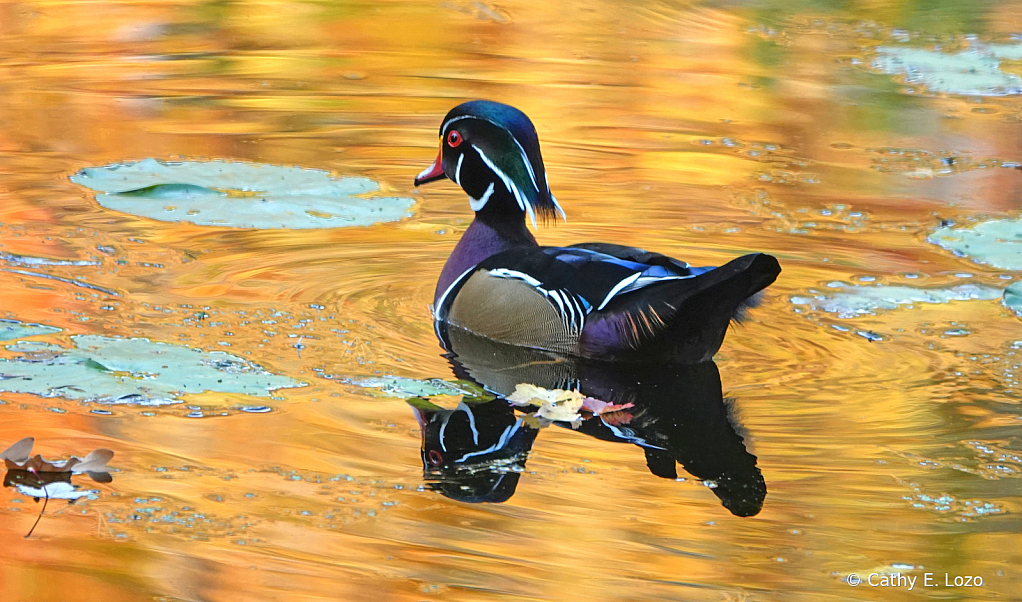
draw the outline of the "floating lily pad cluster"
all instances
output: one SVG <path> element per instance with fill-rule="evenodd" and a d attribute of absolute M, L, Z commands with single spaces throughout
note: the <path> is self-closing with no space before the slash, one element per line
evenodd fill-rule
<path fill-rule="evenodd" d="M 68 349 L 47 343 L 23 341 L 7 346 L 8 350 L 21 354 L 12 359 L 0 359 L 0 390 L 105 403 L 132 403 L 146 405 L 159 405 L 181 402 L 181 395 L 208 392 L 232 393 L 266 397 L 276 389 L 305 386 L 301 382 L 268 372 L 250 361 L 224 352 L 199 350 L 177 345 L 153 342 L 143 338 L 113 338 L 91 335 L 72 336 L 76 348 Z"/>
<path fill-rule="evenodd" d="M 1022 94 L 1022 77 L 1002 70 L 1002 60 L 1022 61 L 1022 44 L 977 44 L 970 48 L 956 52 L 901 46 L 881 46 L 877 48 L 873 63 L 874 68 L 884 73 L 904 76 L 906 83 L 924 85 L 931 92 L 942 94 L 954 94 L 974 96 L 1001 96 Z"/>
<path fill-rule="evenodd" d="M 380 188 L 374 181 L 361 177 L 335 177 L 325 171 L 293 167 L 216 160 L 164 162 L 149 158 L 136 162 L 81 169 L 70 181 L 97 191 L 96 201 L 106 208 L 147 218 L 171 222 L 183 221 L 205 226 L 269 229 L 301 229 L 363 226 L 399 220 L 410 216 L 414 202 L 411 198 L 372 196 Z"/>
<path fill-rule="evenodd" d="M 966 257 L 978 263 L 986 264 L 999 269 L 1018 271 L 1022 271 L 1022 218 L 1014 220 L 995 220 L 977 223 L 969 227 L 958 228 L 951 226 L 942 227 L 934 231 L 927 240 L 953 252 L 958 255 Z"/>
<path fill-rule="evenodd" d="M 938 304 L 953 301 L 982 300 L 991 300 L 1001 298 L 1002 291 L 996 288 L 972 284 L 965 284 L 947 288 L 920 288 L 905 286 L 888 286 L 882 285 L 862 286 L 838 282 L 833 282 L 827 285 L 828 289 L 826 293 L 820 292 L 811 296 L 805 295 L 792 297 L 791 302 L 796 305 L 808 306 L 812 309 L 836 314 L 840 318 L 852 318 L 914 304 Z"/>
<path fill-rule="evenodd" d="M 999 269 L 1013 271 L 1022 271 L 1022 218 L 1011 220 L 994 220 L 976 223 L 968 227 L 945 226 L 934 231 L 927 240 L 970 260 Z M 1022 281 L 1018 281 L 1004 289 L 1002 300 L 1003 304 L 1022 317 Z"/>

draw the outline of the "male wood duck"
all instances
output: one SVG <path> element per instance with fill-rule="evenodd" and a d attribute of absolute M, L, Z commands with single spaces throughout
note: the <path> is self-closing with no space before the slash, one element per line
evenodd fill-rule
<path fill-rule="evenodd" d="M 459 328 L 503 343 L 590 358 L 620 361 L 670 361 L 690 363 L 710 360 L 719 348 L 729 323 L 754 303 L 754 295 L 773 282 L 781 270 L 775 258 L 764 254 L 748 254 L 717 268 L 697 268 L 661 254 L 608 243 L 585 243 L 564 247 L 540 247 L 526 225 L 527 216 L 535 228 L 537 216 L 546 219 L 566 215 L 549 190 L 535 127 L 525 114 L 512 106 L 478 99 L 458 105 L 447 114 L 440 128 L 440 152 L 434 164 L 415 177 L 415 186 L 447 177 L 467 192 L 475 217 L 448 259 L 439 278 L 433 302 L 434 317 L 442 343 L 448 328 Z"/>

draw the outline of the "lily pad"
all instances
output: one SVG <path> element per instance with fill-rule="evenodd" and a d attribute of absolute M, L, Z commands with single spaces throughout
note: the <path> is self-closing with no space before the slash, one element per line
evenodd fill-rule
<path fill-rule="evenodd" d="M 182 395 L 209 392 L 232 393 L 266 397 L 272 390 L 305 386 L 302 382 L 268 372 L 248 360 L 223 352 L 201 350 L 139 338 L 111 338 L 93 335 L 72 336 L 75 348 L 69 349 L 49 344 L 27 341 L 9 345 L 7 349 L 23 355 L 10 359 L 0 359 L 0 390 L 107 403 L 132 403 L 144 405 L 160 405 L 182 402 Z"/>
<path fill-rule="evenodd" d="M 991 300 L 1000 298 L 1002 293 L 1001 289 L 972 284 L 965 284 L 947 288 L 917 288 L 905 286 L 859 286 L 838 282 L 832 282 L 826 286 L 835 291 L 830 294 L 817 294 L 813 296 L 793 296 L 790 301 L 796 305 L 806 305 L 815 310 L 838 314 L 838 318 L 854 318 L 862 315 L 875 314 L 883 310 L 891 310 L 903 305 L 919 303 L 935 304 L 968 300 Z"/>
<path fill-rule="evenodd" d="M 1015 220 L 996 220 L 979 223 L 967 228 L 942 227 L 933 232 L 926 240 L 979 263 L 987 264 L 1000 269 L 1013 270 L 1022 270 L 1022 219 Z"/>
<path fill-rule="evenodd" d="M 130 214 L 168 222 L 184 221 L 205 226 L 269 229 L 301 229 L 364 226 L 403 219 L 410 216 L 414 202 L 411 198 L 368 196 L 380 188 L 374 181 L 361 177 L 335 177 L 326 171 L 282 166 L 217 160 L 203 161 L 164 162 L 149 158 L 136 162 L 86 168 L 69 177 L 72 182 L 97 191 L 96 200 L 103 207 Z"/>
<path fill-rule="evenodd" d="M 16 320 L 0 319 L 0 341 L 5 341 L 59 332 L 62 329 L 39 324 L 21 322 Z"/>
<path fill-rule="evenodd" d="M 1015 312 L 1018 316 L 1022 317 L 1022 281 L 1018 281 L 1007 287 L 1004 292 L 1002 300 L 1003 304 L 1010 309 Z"/>
<path fill-rule="evenodd" d="M 907 83 L 923 85 L 932 92 L 976 96 L 1001 96 L 1022 94 L 1022 77 L 1001 70 L 1001 59 L 1014 60 L 1022 59 L 1022 44 L 977 44 L 970 49 L 952 53 L 912 47 L 880 46 L 876 49 L 877 54 L 873 61 L 874 68 L 887 74 L 904 76 Z"/>

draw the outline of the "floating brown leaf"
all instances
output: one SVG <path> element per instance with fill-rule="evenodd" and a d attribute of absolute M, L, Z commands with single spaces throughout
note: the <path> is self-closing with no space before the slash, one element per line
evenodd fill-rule
<path fill-rule="evenodd" d="M 11 446 L 0 455 L 4 460 L 6 468 L 10 470 L 21 470 L 37 473 L 58 473 L 69 472 L 73 474 L 92 473 L 104 473 L 109 472 L 107 464 L 113 456 L 113 451 L 105 449 L 97 449 L 83 458 L 73 456 L 66 461 L 50 462 L 43 459 L 41 455 L 29 456 L 34 443 L 34 438 L 28 437 L 17 442 Z"/>
<path fill-rule="evenodd" d="M 30 456 L 35 438 L 28 437 L 17 442 L 0 454 L 8 471 L 3 482 L 4 487 L 16 487 L 20 493 L 33 497 L 38 502 L 40 498 L 45 500 L 39 515 L 26 537 L 30 537 L 45 510 L 49 499 L 66 499 L 70 503 L 93 492 L 79 490 L 78 486 L 71 483 L 71 476 L 77 474 L 86 474 L 96 482 L 107 483 L 112 480 L 107 463 L 113 458 L 113 452 L 106 449 L 98 449 L 81 458 L 74 456 L 63 462 L 48 462 L 39 455 Z"/>
<path fill-rule="evenodd" d="M 615 404 L 607 402 L 591 397 L 584 397 L 582 404 L 582 408 L 590 412 L 595 415 L 599 415 L 616 412 L 629 408 L 635 407 L 633 403 L 619 404 Z"/>
<path fill-rule="evenodd" d="M 34 444 L 34 438 L 30 437 L 26 437 L 10 446 L 10 447 L 0 454 L 0 458 L 4 459 L 6 464 L 7 461 L 14 462 L 23 462 L 28 460 L 32 448 Z"/>
<path fill-rule="evenodd" d="M 576 427 L 583 417 L 578 413 L 584 400 L 582 394 L 578 391 L 554 389 L 550 390 L 527 383 L 516 384 L 516 390 L 506 399 L 512 404 L 518 406 L 538 406 L 539 408 L 533 416 L 551 421 L 571 422 Z"/>

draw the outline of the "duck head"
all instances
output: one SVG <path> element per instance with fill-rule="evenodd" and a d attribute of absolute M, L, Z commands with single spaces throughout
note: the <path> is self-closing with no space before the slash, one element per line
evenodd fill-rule
<path fill-rule="evenodd" d="M 447 114 L 440 128 L 440 152 L 435 162 L 415 178 L 416 186 L 446 177 L 458 184 L 470 196 L 470 206 L 478 215 L 499 219 L 522 219 L 527 214 L 535 227 L 537 215 L 547 218 L 565 214 L 550 192 L 540 151 L 538 138 L 533 124 L 523 112 L 511 106 L 491 101 L 477 100 L 458 105 Z"/>

